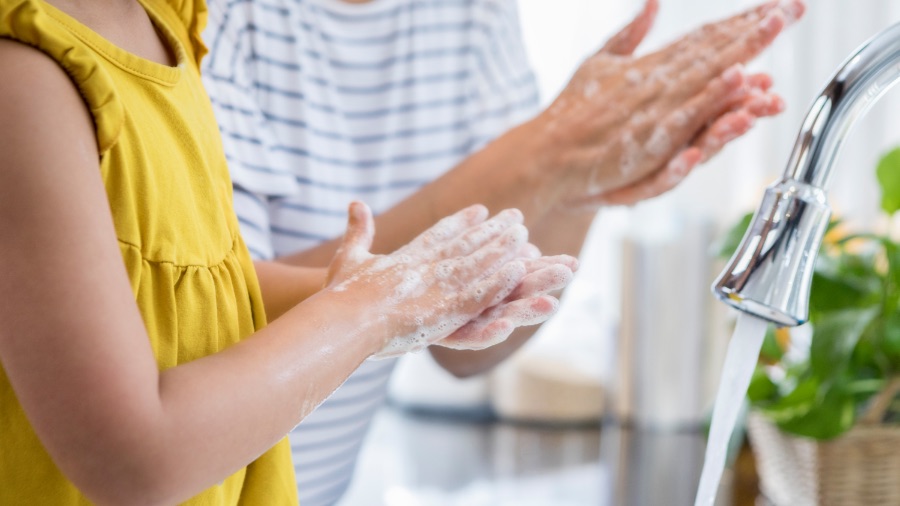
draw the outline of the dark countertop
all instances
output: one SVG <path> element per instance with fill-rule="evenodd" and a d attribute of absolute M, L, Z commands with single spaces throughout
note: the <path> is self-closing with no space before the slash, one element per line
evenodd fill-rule
<path fill-rule="evenodd" d="M 639 430 L 608 424 L 602 427 L 545 427 L 414 414 L 389 406 L 379 413 L 363 451 L 353 486 L 340 506 L 619 506 L 692 505 L 702 465 L 705 438 L 698 431 L 657 431 Z M 744 490 L 745 499 L 734 499 L 733 473 L 726 471 L 717 506 L 753 505 L 755 496 L 752 457 L 744 453 L 737 468 L 742 470 L 738 488 Z"/>

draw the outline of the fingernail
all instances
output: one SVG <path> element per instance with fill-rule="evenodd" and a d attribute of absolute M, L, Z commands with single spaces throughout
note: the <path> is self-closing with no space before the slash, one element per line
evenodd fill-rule
<path fill-rule="evenodd" d="M 786 108 L 786 103 L 783 98 L 779 96 L 775 96 L 772 100 L 772 113 L 777 114 L 783 112 Z"/>
<path fill-rule="evenodd" d="M 466 217 L 471 220 L 476 220 L 480 219 L 482 220 L 490 213 L 485 206 L 481 204 L 475 204 L 466 209 L 465 214 Z"/>
<path fill-rule="evenodd" d="M 783 10 L 779 9 L 768 14 L 762 22 L 760 27 L 766 32 L 776 32 L 783 28 L 785 22 L 786 14 Z"/>
<path fill-rule="evenodd" d="M 679 180 L 683 178 L 687 173 L 692 165 L 690 161 L 684 156 L 680 156 L 674 160 L 670 164 L 669 171 L 671 175 L 675 177 Z"/>
<path fill-rule="evenodd" d="M 503 215 L 512 221 L 516 223 L 521 223 L 525 220 L 523 214 L 518 208 L 509 208 L 502 211 Z"/>

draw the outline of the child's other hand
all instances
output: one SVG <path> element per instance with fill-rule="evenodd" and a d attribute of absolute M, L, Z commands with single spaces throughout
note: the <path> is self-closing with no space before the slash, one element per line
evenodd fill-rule
<path fill-rule="evenodd" d="M 375 326 L 385 339 L 373 356 L 382 358 L 419 350 L 450 335 L 493 306 L 507 307 L 515 300 L 514 293 L 518 290 L 524 300 L 535 299 L 537 291 L 522 282 L 527 279 L 544 278 L 537 273 L 547 267 L 534 258 L 534 248 L 527 244 L 528 233 L 519 210 L 504 210 L 489 220 L 487 209 L 482 206 L 472 206 L 442 220 L 402 248 L 389 255 L 373 255 L 369 251 L 374 233 L 374 224 L 368 207 L 357 201 L 350 206 L 348 228 L 341 246 L 330 265 L 326 289 L 353 292 L 375 320 Z"/>
<path fill-rule="evenodd" d="M 503 342 L 518 327 L 536 325 L 544 322 L 558 310 L 559 301 L 552 293 L 563 289 L 570 283 L 578 266 L 578 260 L 568 255 L 560 255 L 549 257 L 535 256 L 524 261 L 528 273 L 517 288 L 501 303 L 488 309 L 451 335 L 434 344 L 448 348 L 472 350 L 483 349 Z"/>

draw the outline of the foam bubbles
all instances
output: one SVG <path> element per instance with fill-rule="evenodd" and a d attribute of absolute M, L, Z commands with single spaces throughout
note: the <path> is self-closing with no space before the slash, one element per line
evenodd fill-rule
<path fill-rule="evenodd" d="M 583 95 L 586 99 L 590 100 L 599 92 L 600 88 L 599 84 L 595 81 L 591 79 L 584 87 L 583 91 Z"/>
<path fill-rule="evenodd" d="M 622 151 L 619 168 L 621 174 L 628 174 L 636 170 L 642 158 L 642 150 L 640 145 L 636 140 L 630 131 L 626 131 L 621 137 Z M 599 193 L 602 188 L 591 188 L 591 193 Z"/>
<path fill-rule="evenodd" d="M 645 146 L 648 153 L 653 156 L 658 157 L 664 156 L 670 152 L 672 148 L 672 140 L 669 132 L 667 128 L 663 126 L 657 126 L 652 133 Z"/>
<path fill-rule="evenodd" d="M 640 71 L 634 68 L 632 68 L 625 72 L 625 78 L 628 83 L 633 86 L 639 85 L 643 80 L 644 76 Z"/>

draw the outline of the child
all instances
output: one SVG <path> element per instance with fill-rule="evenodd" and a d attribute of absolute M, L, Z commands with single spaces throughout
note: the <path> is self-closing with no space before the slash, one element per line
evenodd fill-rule
<path fill-rule="evenodd" d="M 262 263 L 253 268 L 231 207 L 231 188 L 217 127 L 198 74 L 206 7 L 198 0 L 0 0 L 0 202 L 0 321 L 0 504 L 278 504 L 296 504 L 293 473 L 284 435 L 330 393 L 367 357 L 395 355 L 437 342 L 464 349 L 500 339 L 518 325 L 538 323 L 553 313 L 557 300 L 543 293 L 566 284 L 575 262 L 569 257 L 538 258 L 517 211 L 505 211 L 488 220 L 485 207 L 471 206 L 443 220 L 392 255 L 376 256 L 368 252 L 373 236 L 373 220 L 365 205 L 352 204 L 346 236 L 327 273 Z"/>

